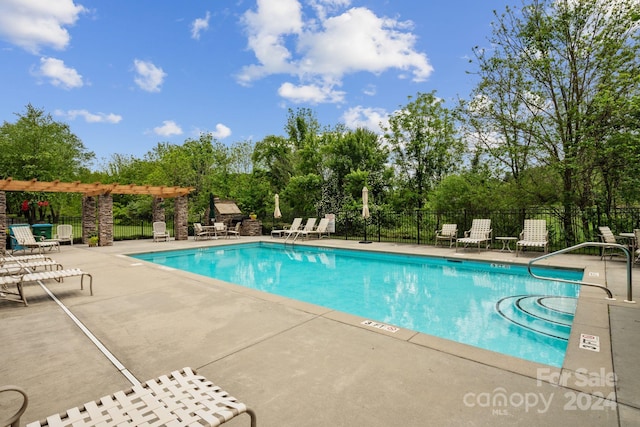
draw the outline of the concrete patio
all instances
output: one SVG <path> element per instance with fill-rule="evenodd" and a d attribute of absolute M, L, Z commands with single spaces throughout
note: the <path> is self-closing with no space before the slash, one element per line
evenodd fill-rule
<path fill-rule="evenodd" d="M 151 242 L 147 241 L 116 242 L 113 246 L 89 248 L 85 245 L 64 246 L 50 255 L 68 268 L 81 268 L 93 275 L 94 296 L 79 289 L 79 277 L 45 285 L 96 339 L 94 343 L 38 283 L 24 286 L 30 306 L 0 300 L 0 385 L 15 384 L 27 390 L 30 400 L 22 425 L 132 386 L 122 369 L 143 381 L 189 365 L 256 411 L 259 426 L 497 426 L 501 425 L 640 426 L 639 303 L 627 304 L 626 263 L 616 260 L 602 262 L 598 256 L 560 255 L 546 261 L 552 264 L 585 268 L 588 280 L 607 284 L 617 301 L 607 301 L 601 289 L 582 288 L 564 367 L 556 369 L 404 329 L 391 333 L 361 325 L 362 318 L 252 290 L 208 278 L 139 261 L 125 255 L 131 253 L 236 243 L 228 240 Z M 455 250 L 442 247 L 373 243 L 365 249 L 495 261 L 526 263 L 533 255 L 516 258 L 514 253 L 495 251 Z M 326 240 L 299 243 L 358 249 L 364 249 L 356 241 Z M 579 348 L 580 333 L 599 336 L 600 352 Z M 8 416 L 14 402 L 0 399 L 0 420 Z M 245 414 L 224 425 L 233 426 L 249 425 Z M 274 240 L 267 238 L 242 238 L 239 242 Z M 114 358 L 107 358 L 99 347 L 106 348 Z"/>

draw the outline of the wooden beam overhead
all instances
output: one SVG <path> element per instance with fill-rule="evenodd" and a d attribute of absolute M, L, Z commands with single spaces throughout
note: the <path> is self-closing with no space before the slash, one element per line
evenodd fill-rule
<path fill-rule="evenodd" d="M 164 198 L 170 198 L 184 196 L 195 190 L 193 187 L 171 187 L 128 184 L 121 185 L 121 184 L 82 183 L 78 181 L 72 182 L 61 182 L 57 180 L 49 182 L 41 182 L 34 179 L 27 181 L 22 181 L 14 180 L 10 177 L 5 179 L 0 180 L 0 190 L 5 191 L 20 191 L 43 192 L 66 193 L 81 193 L 87 196 L 93 196 L 109 194 L 149 195 Z"/>

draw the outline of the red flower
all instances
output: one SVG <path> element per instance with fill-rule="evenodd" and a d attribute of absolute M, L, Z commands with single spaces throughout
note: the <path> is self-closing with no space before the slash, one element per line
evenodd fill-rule
<path fill-rule="evenodd" d="M 28 211 L 29 209 L 29 202 L 30 201 L 26 200 L 22 202 L 21 209 L 23 211 Z"/>

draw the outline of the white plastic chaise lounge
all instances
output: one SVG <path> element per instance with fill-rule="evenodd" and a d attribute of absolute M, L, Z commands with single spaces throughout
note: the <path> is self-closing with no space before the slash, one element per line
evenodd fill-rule
<path fill-rule="evenodd" d="M 315 236 L 319 239 L 323 237 L 324 235 L 329 236 L 327 228 L 328 228 L 329 223 L 329 219 L 327 218 L 321 218 L 317 226 L 314 230 L 307 232 L 303 232 L 301 233 L 305 233 L 305 237 L 314 236 Z"/>
<path fill-rule="evenodd" d="M 449 248 L 451 248 L 456 241 L 458 232 L 457 228 L 457 224 L 443 224 L 441 229 L 436 231 L 435 240 L 436 238 L 435 246 L 437 246 L 439 241 L 449 241 Z"/>
<path fill-rule="evenodd" d="M 292 224 L 289 229 L 284 229 L 283 231 L 283 235 L 287 238 L 296 233 L 302 229 L 303 229 L 302 222 L 302 218 L 295 218 Z M 311 219 L 311 218 L 307 221 L 308 223 Z"/>
<path fill-rule="evenodd" d="M 29 226 L 25 225 L 26 226 L 14 226 L 12 229 L 12 239 L 14 239 L 16 244 L 15 248 L 19 246 L 24 249 L 28 249 L 32 251 L 36 249 L 41 253 L 43 252 L 45 248 L 49 248 L 49 250 L 53 250 L 55 247 L 59 252 L 60 248 L 59 240 L 53 239 L 49 239 L 37 241 Z M 14 249 L 13 251 L 17 250 L 21 249 Z"/>
<path fill-rule="evenodd" d="M 302 217 L 295 217 L 291 225 L 287 228 L 280 229 L 272 230 L 271 234 L 272 238 L 275 235 L 281 236 L 284 235 L 286 236 L 286 233 L 294 230 L 298 230 L 301 226 L 302 222 Z"/>
<path fill-rule="evenodd" d="M 51 259 L 46 259 L 38 259 L 19 261 L 0 261 L 0 275 L 18 275 L 42 267 L 46 270 L 60 270 L 64 267 L 59 263 Z"/>
<path fill-rule="evenodd" d="M 534 219 L 529 219 L 524 221 L 524 227 L 519 237 L 521 239 L 516 242 L 516 257 L 527 247 L 543 247 L 544 253 L 548 253 L 548 232 L 546 224 L 546 220 Z"/>
<path fill-rule="evenodd" d="M 456 252 L 459 244 L 460 243 L 464 244 L 464 249 L 470 245 L 477 245 L 479 251 L 482 243 L 484 243 L 486 249 L 488 249 L 491 242 L 492 234 L 491 223 L 491 219 L 473 219 L 471 229 L 465 232 L 463 237 L 456 240 Z"/>
<path fill-rule="evenodd" d="M 309 232 L 311 232 L 315 229 L 317 218 L 308 218 L 308 219 L 304 227 L 295 231 L 291 230 L 287 235 L 285 242 L 294 234 L 294 242 L 301 234 L 305 238 L 307 237 Z"/>
<path fill-rule="evenodd" d="M 184 368 L 134 386 L 57 414 L 50 416 L 43 420 L 26 424 L 27 427 L 48 426 L 52 427 L 83 426 L 106 426 L 142 425 L 150 427 L 171 426 L 218 426 L 243 413 L 249 414 L 251 427 L 257 427 L 257 421 L 255 412 L 204 377 L 188 367 Z"/>
<path fill-rule="evenodd" d="M 153 241 L 155 242 L 163 240 L 165 241 L 169 241 L 170 235 L 167 229 L 165 222 L 159 221 L 155 221 L 157 222 L 153 222 Z"/>
<path fill-rule="evenodd" d="M 81 276 L 80 286 L 82 291 L 84 288 L 84 280 L 85 276 L 89 277 L 89 282 L 90 294 L 93 295 L 92 284 L 92 275 L 79 269 L 64 269 L 60 270 L 48 270 L 37 272 L 29 272 L 18 275 L 10 275 L 0 276 L 0 299 L 17 302 L 21 302 L 28 307 L 28 303 L 23 288 L 24 283 L 48 280 L 52 279 L 60 282 L 67 278 Z M 17 288 L 17 292 L 8 290 L 10 285 L 15 285 Z"/>
<path fill-rule="evenodd" d="M 0 265 L 3 263 L 9 262 L 13 263 L 18 262 L 30 261 L 39 260 L 51 260 L 51 258 L 43 254 L 28 254 L 26 255 L 16 255 L 0 256 Z"/>
<path fill-rule="evenodd" d="M 72 225 L 68 224 L 62 224 L 57 226 L 56 231 L 56 235 L 53 237 L 60 242 L 70 242 L 71 245 L 73 245 L 73 229 Z"/>

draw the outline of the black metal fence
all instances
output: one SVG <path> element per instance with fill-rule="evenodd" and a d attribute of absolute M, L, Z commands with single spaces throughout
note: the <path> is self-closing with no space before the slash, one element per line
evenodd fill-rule
<path fill-rule="evenodd" d="M 573 212 L 567 215 L 561 209 L 545 208 L 538 208 L 523 210 L 501 210 L 438 212 L 426 210 L 417 210 L 407 213 L 397 213 L 378 210 L 373 208 L 369 219 L 363 219 L 360 211 L 347 211 L 335 213 L 335 228 L 331 237 L 349 240 L 362 240 L 366 236 L 368 240 L 380 242 L 392 242 L 418 244 L 435 244 L 435 232 L 445 223 L 457 223 L 460 237 L 470 227 L 474 218 L 491 218 L 493 236 L 519 237 L 525 219 L 546 219 L 549 234 L 550 251 L 558 250 L 584 241 L 599 241 L 598 226 L 608 225 L 615 234 L 632 231 L 636 228 L 640 228 L 640 208 L 619 208 L 606 215 L 597 209 Z M 114 224 L 114 240 L 152 239 L 152 221 L 143 219 Z M 58 224 L 71 224 L 73 228 L 74 241 L 81 242 L 82 233 L 82 218 L 78 217 L 61 217 Z M 291 222 L 292 218 L 280 218 L 277 223 L 272 219 L 263 219 L 263 234 L 268 235 L 273 227 L 280 228 L 282 223 Z M 166 220 L 168 229 L 174 237 L 173 218 L 168 217 Z M 319 217 L 325 215 L 320 213 L 296 214 L 294 216 L 309 217 Z M 586 248 L 583 253 L 597 253 L 597 248 Z M 10 223 L 20 223 L 21 219 L 10 219 Z M 500 247 L 501 243 L 493 241 L 494 247 Z M 189 234 L 193 234 L 190 226 Z"/>
<path fill-rule="evenodd" d="M 598 226 L 608 225 L 615 234 L 632 231 L 636 228 L 640 228 L 640 208 L 615 209 L 609 217 L 595 209 L 573 213 L 568 218 L 561 210 L 545 208 L 505 211 L 463 211 L 442 213 L 424 210 L 416 210 L 410 213 L 392 213 L 380 211 L 370 213 L 371 217 L 366 220 L 362 218 L 360 212 L 344 212 L 336 214 L 335 236 L 349 240 L 363 239 L 366 231 L 367 239 L 380 242 L 393 242 L 419 244 L 435 244 L 435 233 L 444 223 L 454 223 L 458 225 L 459 237 L 463 235 L 464 231 L 470 229 L 473 218 L 491 218 L 492 236 L 518 237 L 522 230 L 525 219 L 546 219 L 549 235 L 549 246 L 551 251 L 557 250 L 586 241 L 599 241 Z M 584 248 L 583 253 L 598 253 L 598 248 Z M 492 246 L 501 247 L 502 243 L 493 241 Z"/>
<path fill-rule="evenodd" d="M 145 219 L 134 219 L 125 223 L 114 223 L 113 232 L 113 237 L 115 241 L 126 240 L 149 239 L 153 238 L 153 221 Z M 82 218 L 79 216 L 61 216 L 56 224 L 52 224 L 52 233 L 55 234 L 56 226 L 60 224 L 70 224 L 73 228 L 73 235 L 74 243 L 80 243 L 82 240 Z M 167 228 L 172 236 L 175 236 L 173 218 L 166 218 Z M 9 224 L 25 223 L 24 218 L 9 218 Z"/>

